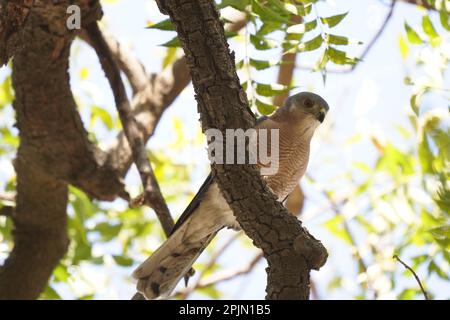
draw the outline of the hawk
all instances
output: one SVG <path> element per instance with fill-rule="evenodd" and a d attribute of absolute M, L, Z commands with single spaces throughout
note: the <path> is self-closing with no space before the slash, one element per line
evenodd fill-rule
<path fill-rule="evenodd" d="M 221 193 L 212 173 L 210 173 L 191 202 L 178 220 L 169 238 L 144 262 L 133 272 L 133 276 L 137 281 L 137 290 L 147 299 L 154 299 L 160 297 L 167 297 L 172 291 L 180 280 L 190 271 L 193 264 L 202 252 L 218 232 L 225 227 L 239 229 L 239 225 L 231 209 Z M 292 191 L 306 171 L 309 157 L 311 139 L 317 127 L 322 123 L 329 108 L 327 102 L 319 95 L 309 92 L 301 92 L 289 97 L 281 107 L 269 117 L 263 117 L 256 125 L 255 129 L 279 129 L 279 150 L 278 169 L 275 174 L 263 176 L 272 192 L 277 196 L 279 201 L 283 201 Z"/>

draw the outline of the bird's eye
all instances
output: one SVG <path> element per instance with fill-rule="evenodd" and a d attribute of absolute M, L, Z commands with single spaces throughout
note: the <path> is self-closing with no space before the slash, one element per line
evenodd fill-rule
<path fill-rule="evenodd" d="M 309 99 L 308 98 L 304 100 L 304 105 L 306 108 L 310 108 L 313 107 L 313 102 Z"/>

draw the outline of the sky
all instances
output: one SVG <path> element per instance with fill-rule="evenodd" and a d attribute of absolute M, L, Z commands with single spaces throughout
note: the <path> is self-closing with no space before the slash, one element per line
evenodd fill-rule
<path fill-rule="evenodd" d="M 394 125 L 405 124 L 410 111 L 409 102 L 411 87 L 400 85 L 412 66 L 403 61 L 398 48 L 398 37 L 402 32 L 405 19 L 413 26 L 420 24 L 422 12 L 413 6 L 401 3 L 396 5 L 393 16 L 382 35 L 366 57 L 352 73 L 329 73 L 325 85 L 320 74 L 300 69 L 296 69 L 294 81 L 299 91 L 308 90 L 319 94 L 326 99 L 330 107 L 330 113 L 314 138 L 308 171 L 322 185 L 335 185 L 341 187 L 338 182 L 329 180 L 329 176 L 336 176 L 336 172 L 349 170 L 354 160 L 371 164 L 375 161 L 376 151 L 367 145 L 355 145 L 338 148 L 328 146 L 331 140 L 340 146 L 357 133 L 364 135 L 374 131 L 395 141 L 400 141 Z M 154 1 L 146 0 L 122 1 L 106 1 L 104 8 L 104 25 L 121 42 L 129 44 L 136 55 L 150 72 L 160 72 L 165 49 L 159 45 L 171 39 L 175 33 L 144 29 L 148 21 L 157 22 L 165 18 L 159 11 Z M 314 189 L 305 189 L 307 201 L 302 220 L 310 232 L 327 246 L 331 255 L 325 267 L 311 274 L 321 299 L 345 298 L 352 299 L 356 283 L 347 283 L 344 290 L 326 291 L 326 285 L 338 270 L 349 269 L 343 272 L 355 272 L 355 264 L 346 246 L 335 239 L 322 225 L 329 216 L 317 214 L 318 207 L 323 204 L 323 200 L 316 196 Z M 377 0 L 331 0 L 325 4 L 319 3 L 317 9 L 322 17 L 349 11 L 348 15 L 336 29 L 336 33 L 362 41 L 363 45 L 350 47 L 349 52 L 358 56 L 376 33 L 390 7 Z M 74 94 L 114 112 L 112 95 L 94 53 L 78 40 L 73 46 L 70 73 Z M 195 137 L 199 130 L 198 115 L 191 84 L 164 114 L 153 137 L 148 144 L 149 149 L 162 149 L 174 138 L 172 128 L 173 118 L 179 118 L 183 124 L 184 134 L 188 137 Z M 265 294 L 265 262 L 261 262 L 250 275 L 219 285 L 226 298 L 262 299 Z M 111 281 L 106 287 L 119 287 L 121 290 L 109 290 L 103 287 L 96 297 L 107 299 L 127 299 L 134 293 L 134 285 L 130 284 L 126 273 L 111 265 L 103 267 L 86 270 L 86 277 L 105 282 Z M 207 173 L 208 162 L 205 149 L 194 147 L 181 158 L 195 165 L 192 184 L 199 187 Z M 233 244 L 220 259 L 221 266 L 233 268 L 237 265 L 243 265 L 258 251 Z M 0 162 L 0 187 L 12 173 L 12 166 L 5 160 Z M 277 69 L 273 68 L 256 74 L 256 78 L 275 83 Z M 299 54 L 297 63 L 301 65 L 313 65 L 317 57 L 317 53 Z M 245 55 L 245 47 L 242 41 L 231 41 L 231 49 L 235 51 L 237 61 Z M 127 185 L 138 186 L 138 179 L 134 169 L 127 178 Z M 233 235 L 233 231 L 222 231 L 218 241 L 219 245 Z M 266 59 L 279 59 L 280 53 L 277 49 L 266 53 Z M 80 71 L 85 68 L 90 69 L 88 81 L 80 81 Z M 171 212 L 181 212 L 183 203 L 171 207 Z M 0 70 L 0 82 L 10 72 L 4 68 Z M 108 275 L 117 275 L 108 281 L 100 268 L 106 268 Z M 81 109 L 85 124 L 89 123 L 86 112 Z M 103 137 L 106 142 L 114 137 L 104 133 Z M 413 281 L 409 278 L 404 280 L 405 284 L 414 285 Z M 5 116 L 1 121 L 11 122 L 11 117 Z M 444 298 L 445 289 L 437 285 Z M 192 298 L 206 298 L 201 295 L 193 294 Z"/>

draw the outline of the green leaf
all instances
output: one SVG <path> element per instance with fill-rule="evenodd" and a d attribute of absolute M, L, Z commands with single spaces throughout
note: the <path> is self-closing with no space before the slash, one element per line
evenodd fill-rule
<path fill-rule="evenodd" d="M 441 183 L 443 184 L 437 189 L 436 194 L 433 198 L 433 199 L 441 210 L 449 216 L 450 216 L 450 189 L 445 187 L 445 183 Z M 447 180 L 446 178 L 444 181 Z"/>
<path fill-rule="evenodd" d="M 221 292 L 213 286 L 207 286 L 209 287 L 205 287 L 196 289 L 196 292 L 207 296 L 211 298 L 216 300 L 221 298 Z"/>
<path fill-rule="evenodd" d="M 99 232 L 102 237 L 103 242 L 104 241 L 109 241 L 117 237 L 117 236 L 122 228 L 122 224 L 114 224 L 114 225 L 107 222 L 101 222 L 96 225 L 92 230 L 92 231 Z"/>
<path fill-rule="evenodd" d="M 410 43 L 415 44 L 422 44 L 423 42 L 423 41 L 415 30 L 411 28 L 407 22 L 405 22 L 404 25 L 407 35 L 407 37 Z"/>
<path fill-rule="evenodd" d="M 76 265 L 80 263 L 81 261 L 90 260 L 92 257 L 91 246 L 83 242 L 78 242 L 76 245 L 75 252 L 73 258 L 72 264 Z"/>
<path fill-rule="evenodd" d="M 67 271 L 67 267 L 63 265 L 59 264 L 54 270 L 53 273 L 56 282 L 67 282 L 70 276 L 69 272 Z"/>
<path fill-rule="evenodd" d="M 97 106 L 92 106 L 91 109 L 91 125 L 93 125 L 97 119 L 101 119 L 102 123 L 109 129 L 113 129 L 114 125 L 114 122 L 109 112 L 102 108 Z"/>
<path fill-rule="evenodd" d="M 419 91 L 411 96 L 410 101 L 410 105 L 413 111 L 418 118 L 420 111 L 420 107 L 421 99 L 423 95 L 426 92 L 423 89 Z"/>
<path fill-rule="evenodd" d="M 148 24 L 147 29 L 155 29 L 169 31 L 174 31 L 175 29 L 175 28 L 170 19 L 167 19 L 153 25 L 149 25 Z"/>
<path fill-rule="evenodd" d="M 421 265 L 423 263 L 428 260 L 429 257 L 430 259 L 430 256 L 426 254 L 422 254 L 424 255 L 419 255 L 412 258 L 413 264 L 412 266 L 414 270 L 415 269 Z"/>
<path fill-rule="evenodd" d="M 11 76 L 8 76 L 3 82 L 0 87 L 0 110 L 7 105 L 11 104 L 11 101 L 12 103 L 14 97 L 13 93 L 12 86 Z"/>
<path fill-rule="evenodd" d="M 279 84 L 265 84 L 257 83 L 256 87 L 256 91 L 259 95 L 267 97 L 271 97 L 289 92 L 292 88 L 292 86 L 286 86 Z"/>
<path fill-rule="evenodd" d="M 398 295 L 397 299 L 400 300 L 413 300 L 417 294 L 419 292 L 415 289 L 412 289 L 408 288 L 410 289 L 405 289 Z"/>
<path fill-rule="evenodd" d="M 425 33 L 432 39 L 438 38 L 439 36 L 434 27 L 428 15 L 424 15 L 422 18 L 422 27 Z"/>
<path fill-rule="evenodd" d="M 175 47 L 169 47 L 166 51 L 166 56 L 165 54 L 162 64 L 164 70 L 167 66 L 172 64 L 176 59 L 177 48 Z"/>
<path fill-rule="evenodd" d="M 348 56 L 346 52 L 339 50 L 336 49 L 330 46 L 331 47 L 328 47 L 326 51 L 328 56 L 330 60 L 336 64 L 343 65 L 348 64 L 353 65 L 351 64 L 355 64 L 360 60 L 357 58 Z"/>
<path fill-rule="evenodd" d="M 168 47 L 172 47 L 176 48 L 181 47 L 181 44 L 178 37 L 176 36 L 169 41 L 165 43 L 160 45 L 161 46 Z"/>
<path fill-rule="evenodd" d="M 258 0 L 253 0 L 252 5 L 253 13 L 255 13 L 260 17 L 262 21 L 272 21 L 284 23 L 289 23 L 290 21 L 289 17 L 279 10 L 275 11 L 271 8 L 278 8 L 275 6 L 270 6 L 270 7 L 266 5 L 260 4 Z"/>
<path fill-rule="evenodd" d="M 418 146 L 418 151 L 419 159 L 423 173 L 433 173 L 434 171 L 432 165 L 434 156 L 432 152 L 428 141 L 427 136 L 425 133 L 423 133 Z"/>
<path fill-rule="evenodd" d="M 225 37 L 228 39 L 232 38 L 238 35 L 238 33 L 236 32 L 229 31 L 225 31 Z"/>
<path fill-rule="evenodd" d="M 347 11 L 346 13 L 335 15 L 328 17 L 321 17 L 320 20 L 329 27 L 331 28 L 335 26 L 341 22 L 346 16 L 348 13 Z"/>
<path fill-rule="evenodd" d="M 254 67 L 255 69 L 259 70 L 263 70 L 271 67 L 276 66 L 280 64 L 280 61 L 274 61 L 258 60 L 250 58 L 249 61 L 250 65 Z"/>
<path fill-rule="evenodd" d="M 304 33 L 312 30 L 316 28 L 317 26 L 317 20 L 313 20 L 305 23 L 296 24 L 288 27 L 286 30 L 287 33 L 303 34 Z"/>
<path fill-rule="evenodd" d="M 62 299 L 55 289 L 54 289 L 49 285 L 47 285 L 44 291 L 40 296 L 40 299 L 45 300 L 60 300 Z"/>
<path fill-rule="evenodd" d="M 450 239 L 450 225 L 445 225 L 436 228 L 430 229 L 429 232 L 437 239 L 441 240 Z"/>
<path fill-rule="evenodd" d="M 257 29 L 256 36 L 261 37 L 262 37 L 276 31 L 280 30 L 282 24 L 270 21 L 264 21 L 264 22 L 258 30 Z"/>
<path fill-rule="evenodd" d="M 259 112 L 263 115 L 269 115 L 275 111 L 276 109 L 277 108 L 273 105 L 264 103 L 258 99 L 257 98 L 255 103 L 258 111 Z"/>
<path fill-rule="evenodd" d="M 298 45 L 297 49 L 302 52 L 311 51 L 320 48 L 323 42 L 323 38 L 322 35 L 319 35 L 310 40 L 305 42 Z"/>
<path fill-rule="evenodd" d="M 440 20 L 443 27 L 448 31 L 450 31 L 450 17 L 449 13 L 444 10 L 442 10 L 439 12 L 440 16 Z"/>
<path fill-rule="evenodd" d="M 325 34 L 325 38 L 327 42 L 327 43 L 337 45 L 359 44 L 362 44 L 362 42 L 354 40 L 348 39 L 348 38 L 344 36 L 340 36 L 331 34 Z"/>
<path fill-rule="evenodd" d="M 269 39 L 261 37 L 254 35 L 250 35 L 250 41 L 256 49 L 261 50 L 266 50 L 278 47 L 279 46 L 279 42 Z"/>
<path fill-rule="evenodd" d="M 117 264 L 124 267 L 128 267 L 133 265 L 133 260 L 131 258 L 117 255 L 114 255 L 112 256 L 116 263 Z"/>
<path fill-rule="evenodd" d="M 430 274 L 434 273 L 444 280 L 450 280 L 450 279 L 449 275 L 445 272 L 432 260 L 428 266 L 428 273 Z"/>
<path fill-rule="evenodd" d="M 400 51 L 401 56 L 403 60 L 406 60 L 407 57 L 409 52 L 409 48 L 407 43 L 403 35 L 400 34 L 398 38 L 398 44 Z"/>

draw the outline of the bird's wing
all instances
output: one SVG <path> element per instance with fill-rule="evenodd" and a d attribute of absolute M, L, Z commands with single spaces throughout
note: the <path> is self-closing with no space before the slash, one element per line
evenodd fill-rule
<path fill-rule="evenodd" d="M 172 234 L 190 217 L 199 205 L 207 191 L 213 182 L 214 181 L 214 177 L 212 173 L 213 172 L 210 172 L 197 193 L 191 201 L 185 210 L 181 215 L 174 226 L 171 233 Z"/>
<path fill-rule="evenodd" d="M 197 193 L 191 201 L 185 210 L 181 215 L 174 226 L 171 233 L 172 234 L 188 219 L 199 205 L 203 197 L 208 189 L 214 181 L 214 176 L 212 172 L 210 172 Z M 257 125 L 269 118 L 266 116 L 262 116 L 257 119 L 256 123 Z"/>

